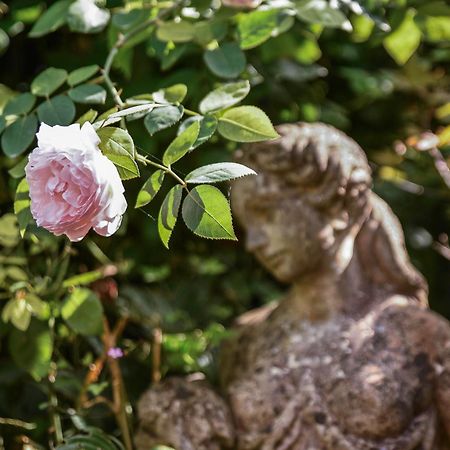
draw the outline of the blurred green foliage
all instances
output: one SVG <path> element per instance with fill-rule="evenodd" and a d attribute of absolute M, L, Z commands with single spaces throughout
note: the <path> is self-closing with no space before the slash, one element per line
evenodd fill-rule
<path fill-rule="evenodd" d="M 106 403 L 96 399 L 112 397 L 111 377 L 105 368 L 86 386 L 86 377 L 101 365 L 103 350 L 101 316 L 103 310 L 111 326 L 126 321 L 117 344 L 126 355 L 118 360 L 131 406 L 155 376 L 202 371 L 215 380 L 214 356 L 221 341 L 238 315 L 277 298 L 285 289 L 270 278 L 244 250 L 244 243 L 200 240 L 178 225 L 174 230 L 170 252 L 161 246 L 157 233 L 157 209 L 151 204 L 140 211 L 130 208 L 119 234 L 107 239 L 92 235 L 74 247 L 38 228 L 20 238 L 18 224 L 11 213 L 15 190 L 22 173 L 20 159 L 0 158 L 0 296 L 3 312 L 0 324 L 0 420 L 0 432 L 6 449 L 44 448 L 58 425 L 68 434 L 95 435 L 86 423 L 119 437 L 118 427 Z M 449 248 L 450 192 L 436 166 L 437 157 L 450 161 L 450 100 L 448 71 L 450 60 L 450 8 L 444 0 L 371 0 L 363 1 L 339 1 L 326 20 L 310 14 L 305 1 L 294 2 L 301 20 L 267 10 L 246 12 L 224 9 L 213 27 L 174 24 L 141 34 L 134 44 L 120 50 L 114 66 L 115 77 L 127 98 L 182 82 L 189 88 L 184 104 L 195 110 L 202 99 L 223 79 L 244 78 L 253 86 L 245 102 L 262 108 L 274 123 L 301 121 L 323 121 L 344 130 L 366 150 L 373 170 L 375 190 L 389 203 L 402 222 L 411 259 L 429 281 L 431 307 L 450 318 Z M 70 70 L 103 62 L 115 37 L 147 11 L 151 2 L 110 0 L 105 4 L 112 12 L 112 21 L 104 33 L 94 35 L 74 33 L 64 26 L 54 33 L 31 40 L 27 35 L 38 19 L 53 2 L 41 0 L 15 0 L 0 6 L 0 112 L 13 92 L 25 92 L 41 70 L 53 66 Z M 229 159 L 236 146 L 215 136 L 189 159 L 180 172 L 184 175 L 201 165 Z M 159 158 L 176 133 L 167 128 L 150 137 L 144 125 L 132 123 L 128 127 L 140 152 Z M 440 139 L 438 155 L 418 150 L 425 131 L 434 132 Z M 126 186 L 129 204 L 133 206 L 142 182 L 131 179 Z M 212 1 L 193 1 L 198 9 L 207 9 Z M 215 48 L 201 47 L 212 38 L 221 43 Z M 67 296 L 61 291 L 62 287 L 78 286 Z M 88 106 L 77 109 L 77 117 L 89 110 Z M 233 28 L 224 26 L 232 16 Z M 121 6 L 131 11 L 124 15 Z M 56 416 L 62 423 L 51 422 Z"/>

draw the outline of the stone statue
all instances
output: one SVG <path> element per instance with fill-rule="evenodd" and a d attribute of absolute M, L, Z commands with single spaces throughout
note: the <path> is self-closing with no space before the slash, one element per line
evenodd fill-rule
<path fill-rule="evenodd" d="M 232 187 L 232 207 L 246 234 L 247 247 L 267 270 L 280 280 L 292 286 L 287 296 L 276 305 L 249 312 L 240 318 L 236 336 L 224 346 L 221 359 L 221 396 L 203 381 L 175 378 L 152 387 L 142 398 L 139 405 L 140 427 L 136 439 L 138 450 L 148 450 L 157 444 L 170 445 L 179 450 L 450 450 L 450 325 L 427 308 L 427 288 L 424 279 L 410 264 L 399 223 L 389 207 L 370 190 L 371 175 L 364 153 L 355 142 L 334 128 L 321 124 L 289 124 L 278 127 L 280 138 L 274 141 L 248 145 L 237 153 L 237 161 L 256 169 L 258 176 L 237 180 Z"/>

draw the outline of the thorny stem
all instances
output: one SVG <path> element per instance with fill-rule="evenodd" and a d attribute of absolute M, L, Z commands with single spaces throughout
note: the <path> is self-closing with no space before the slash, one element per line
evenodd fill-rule
<path fill-rule="evenodd" d="M 180 2 L 168 2 L 167 9 L 161 10 L 156 17 L 146 20 L 135 28 L 124 34 L 120 34 L 112 48 L 111 48 L 106 60 L 102 71 L 105 82 L 117 106 L 121 109 L 126 105 L 121 98 L 120 94 L 116 88 L 110 76 L 111 67 L 118 52 L 129 40 L 150 26 L 157 23 L 178 6 Z"/>

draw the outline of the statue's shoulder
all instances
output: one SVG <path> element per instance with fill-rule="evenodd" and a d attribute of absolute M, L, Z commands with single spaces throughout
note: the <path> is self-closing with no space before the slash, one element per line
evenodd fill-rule
<path fill-rule="evenodd" d="M 430 310 L 428 306 L 422 305 L 405 297 L 399 296 L 395 296 L 385 301 L 378 309 L 374 326 L 374 331 L 391 332 L 403 336 L 403 340 L 420 348 L 425 348 L 429 353 L 434 354 L 439 351 L 440 347 L 450 344 L 450 322 L 436 312 Z"/>

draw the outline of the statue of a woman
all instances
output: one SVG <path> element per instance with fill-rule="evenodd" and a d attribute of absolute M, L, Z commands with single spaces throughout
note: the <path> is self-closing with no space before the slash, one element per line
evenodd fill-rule
<path fill-rule="evenodd" d="M 141 428 L 137 440 L 139 450 L 149 449 L 157 443 L 172 445 L 179 450 L 214 450 L 218 449 L 257 450 L 450 450 L 450 325 L 427 308 L 427 284 L 409 262 L 400 225 L 388 206 L 370 190 L 370 171 L 364 153 L 355 142 L 334 128 L 320 124 L 292 124 L 279 127 L 280 140 L 248 145 L 238 152 L 237 160 L 257 170 L 258 176 L 235 181 L 232 191 L 232 207 L 246 234 L 247 247 L 276 278 L 292 286 L 287 296 L 275 307 L 267 307 L 241 318 L 237 336 L 223 348 L 221 372 L 223 400 L 205 384 L 177 378 L 150 389 L 140 401 Z M 197 432 L 191 432 L 189 423 L 195 424 Z"/>

